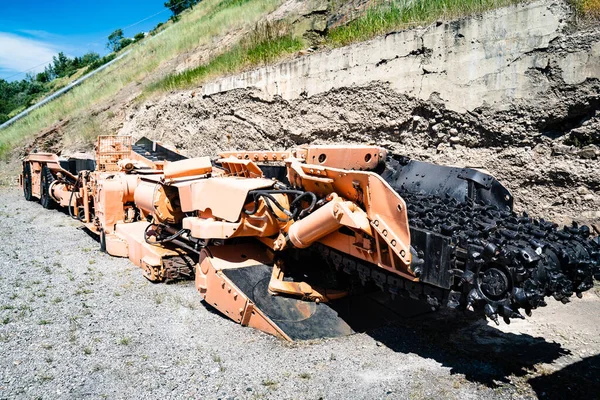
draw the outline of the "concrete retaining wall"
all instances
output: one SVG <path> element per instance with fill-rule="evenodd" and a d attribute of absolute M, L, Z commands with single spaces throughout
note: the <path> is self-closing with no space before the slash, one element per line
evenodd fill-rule
<path fill-rule="evenodd" d="M 492 11 L 482 16 L 446 23 L 435 23 L 425 28 L 395 33 L 363 43 L 319 53 L 217 80 L 203 86 L 203 94 L 209 95 L 234 89 L 254 87 L 271 96 L 278 95 L 285 99 L 293 99 L 303 95 L 311 96 L 331 89 L 364 84 L 375 81 L 389 82 L 390 86 L 400 92 L 420 99 L 442 101 L 448 109 L 465 112 L 486 105 L 501 109 L 517 99 L 535 99 L 549 90 L 549 81 L 536 71 L 543 71 L 554 61 L 560 66 L 565 83 L 579 83 L 590 77 L 600 78 L 600 41 L 593 44 L 590 50 L 575 52 L 566 56 L 553 56 L 545 52 L 551 42 L 556 39 L 569 21 L 571 10 L 562 2 L 539 1 Z"/>

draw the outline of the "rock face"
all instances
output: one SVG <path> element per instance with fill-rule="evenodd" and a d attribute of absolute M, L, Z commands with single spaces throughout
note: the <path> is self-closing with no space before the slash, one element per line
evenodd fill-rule
<path fill-rule="evenodd" d="M 426 28 L 395 33 L 360 44 L 298 58 L 291 61 L 214 81 L 197 90 L 174 93 L 130 109 L 121 133 L 144 135 L 174 144 L 193 155 L 237 148 L 284 148 L 306 143 L 363 142 L 376 143 L 411 157 L 442 163 L 486 168 L 512 190 L 519 209 L 563 222 L 575 219 L 596 225 L 600 232 L 600 127 L 600 27 L 576 28 L 566 4 L 558 1 L 539 1 L 493 11 L 483 15 L 447 23 L 436 23 Z M 577 192 L 580 186 L 588 191 L 582 195 Z"/>

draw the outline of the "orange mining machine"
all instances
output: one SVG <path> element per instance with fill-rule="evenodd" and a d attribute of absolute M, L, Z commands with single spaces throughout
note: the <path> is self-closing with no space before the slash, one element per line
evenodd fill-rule
<path fill-rule="evenodd" d="M 227 151 L 215 157 L 187 158 L 172 148 L 144 138 L 134 144 L 130 136 L 100 136 L 97 143 L 95 160 L 63 158 L 47 153 L 32 153 L 24 159 L 21 182 L 26 200 L 38 199 L 45 208 L 61 206 L 99 237 L 101 248 L 112 256 L 127 257 L 141 268 L 145 277 L 154 282 L 192 279 L 204 302 L 236 322 L 290 340 L 338 336 L 352 333 L 364 321 L 377 315 L 385 321 L 397 314 L 410 314 L 417 304 L 431 310 L 444 307 L 476 313 L 496 321 L 520 317 L 545 304 L 547 296 L 563 302 L 591 288 L 600 271 L 600 243 L 585 225 L 559 228 L 554 224 L 512 212 L 513 195 L 493 177 L 481 170 L 441 166 L 393 155 L 378 146 L 308 146 L 289 151 Z"/>

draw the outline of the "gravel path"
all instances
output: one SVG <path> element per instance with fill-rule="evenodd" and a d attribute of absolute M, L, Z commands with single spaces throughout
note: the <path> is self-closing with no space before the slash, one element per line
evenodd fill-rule
<path fill-rule="evenodd" d="M 398 398 L 546 398 L 600 394 L 600 291 L 596 288 L 565 306 L 550 300 L 548 308 L 534 311 L 534 317 L 499 328 L 453 315 L 435 314 L 413 318 L 367 333 L 341 338 L 291 344 L 236 324 L 203 307 L 191 281 L 172 285 L 148 283 L 128 260 L 113 258 L 99 251 L 99 244 L 63 212 L 43 210 L 38 204 L 24 201 L 16 188 L 0 187 L 0 398 L 224 398 L 291 398 L 295 399 Z"/>

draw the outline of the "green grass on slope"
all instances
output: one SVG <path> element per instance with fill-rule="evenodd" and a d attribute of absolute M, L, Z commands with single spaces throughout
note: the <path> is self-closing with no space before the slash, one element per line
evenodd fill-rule
<path fill-rule="evenodd" d="M 240 71 L 245 68 L 267 64 L 278 60 L 283 56 L 301 50 L 304 46 L 302 39 L 292 35 L 287 25 L 281 22 L 258 24 L 249 36 L 228 50 L 214 57 L 207 63 L 180 73 L 168 76 L 150 87 L 150 91 L 179 89 L 196 85 L 210 78 Z"/>
<path fill-rule="evenodd" d="M 0 131 L 0 158 L 5 159 L 9 158 L 14 148 L 21 145 L 33 135 L 61 119 L 71 118 L 71 129 L 78 129 L 79 135 L 92 136 L 105 133 L 106 128 L 92 117 L 85 117 L 91 108 L 102 102 L 113 98 L 124 86 L 141 82 L 158 69 L 160 65 L 178 55 L 204 45 L 208 47 L 214 38 L 243 27 L 250 28 L 256 25 L 265 15 L 278 7 L 282 0 L 204 0 L 188 12 L 183 13 L 179 22 L 169 25 L 161 34 L 150 37 L 139 43 L 126 48 L 131 50 L 130 54 L 61 97 L 42 107 L 7 128 Z M 65 138 L 69 141 L 81 140 L 80 138 Z"/>
<path fill-rule="evenodd" d="M 328 35 L 328 43 L 334 47 L 343 46 L 355 42 L 367 40 L 379 35 L 395 30 L 433 22 L 439 19 L 451 19 L 482 12 L 495 8 L 524 2 L 524 0 L 401 0 L 397 1 L 383 1 L 379 4 L 367 10 L 367 12 L 347 24 L 331 29 Z"/>
<path fill-rule="evenodd" d="M 571 0 L 573 4 L 579 15 L 585 18 L 592 20 L 600 20 L 600 0 Z"/>

